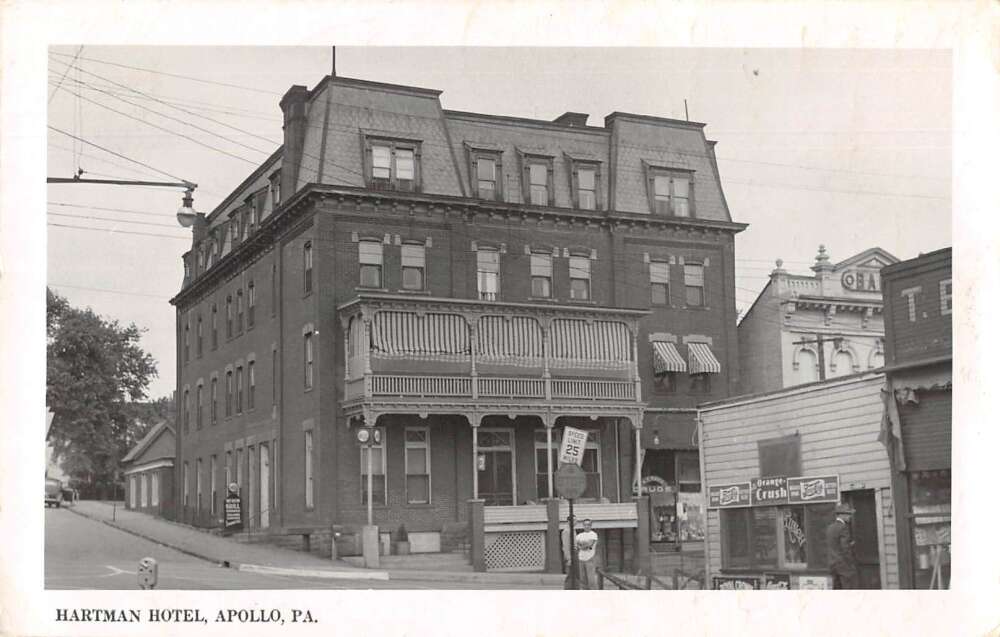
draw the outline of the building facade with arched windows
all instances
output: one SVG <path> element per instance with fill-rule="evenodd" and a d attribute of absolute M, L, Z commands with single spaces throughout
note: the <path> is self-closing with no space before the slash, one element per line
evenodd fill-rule
<path fill-rule="evenodd" d="M 766 285 L 739 324 L 740 392 L 746 394 L 759 393 L 880 368 L 885 364 L 884 348 L 885 338 L 880 271 L 884 266 L 898 262 L 897 258 L 880 248 L 873 248 L 833 264 L 824 246 L 820 246 L 810 275 L 792 274 L 785 270 L 779 259 Z"/>

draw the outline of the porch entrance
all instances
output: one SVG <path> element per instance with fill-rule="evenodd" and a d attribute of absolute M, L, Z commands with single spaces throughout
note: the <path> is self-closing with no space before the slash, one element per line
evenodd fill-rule
<path fill-rule="evenodd" d="M 477 461 L 479 498 L 484 500 L 486 506 L 509 506 L 514 504 L 515 480 L 513 447 L 514 429 L 483 429 L 478 431 L 478 452 Z"/>

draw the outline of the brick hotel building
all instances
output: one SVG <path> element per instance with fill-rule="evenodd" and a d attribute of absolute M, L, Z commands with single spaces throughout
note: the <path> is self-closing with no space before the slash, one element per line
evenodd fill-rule
<path fill-rule="evenodd" d="M 471 499 L 484 505 L 488 568 L 531 568 L 545 540 L 538 512 L 552 492 L 555 453 L 563 425 L 590 431 L 583 467 L 589 482 L 583 501 L 605 538 L 604 547 L 623 558 L 649 512 L 632 498 L 641 479 L 665 492 L 700 494 L 694 406 L 733 394 L 738 385 L 734 288 L 734 235 L 746 227 L 730 219 L 713 149 L 700 123 L 615 112 L 593 127 L 585 114 L 568 112 L 550 121 L 444 110 L 439 91 L 328 76 L 312 89 L 293 85 L 281 100 L 285 142 L 211 213 L 197 216 L 182 288 L 175 297 L 178 348 L 177 517 L 199 525 L 218 525 L 226 483 L 239 482 L 248 527 L 267 531 L 337 524 L 350 531 L 366 523 L 366 467 L 356 428 L 374 425 L 383 434 L 372 455 L 374 520 L 385 534 L 408 530 L 414 551 L 450 550 L 467 530 Z"/>

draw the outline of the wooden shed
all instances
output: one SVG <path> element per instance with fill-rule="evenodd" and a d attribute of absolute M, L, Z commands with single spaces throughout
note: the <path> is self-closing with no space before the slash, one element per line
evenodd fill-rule
<path fill-rule="evenodd" d="M 879 436 L 883 412 L 884 374 L 868 372 L 766 393 L 739 397 L 702 405 L 699 410 L 703 480 L 708 496 L 706 559 L 707 582 L 715 588 L 824 588 L 832 585 L 827 564 L 825 529 L 835 518 L 834 509 L 838 503 L 851 504 L 855 511 L 852 523 L 862 588 L 900 588 L 889 458 Z"/>

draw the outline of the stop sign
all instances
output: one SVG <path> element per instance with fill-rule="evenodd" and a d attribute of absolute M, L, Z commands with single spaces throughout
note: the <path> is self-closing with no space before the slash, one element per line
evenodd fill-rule
<path fill-rule="evenodd" d="M 573 464 L 564 464 L 559 467 L 554 476 L 554 485 L 557 493 L 562 497 L 569 499 L 575 499 L 580 497 L 586 490 L 586 475 L 580 466 Z"/>

